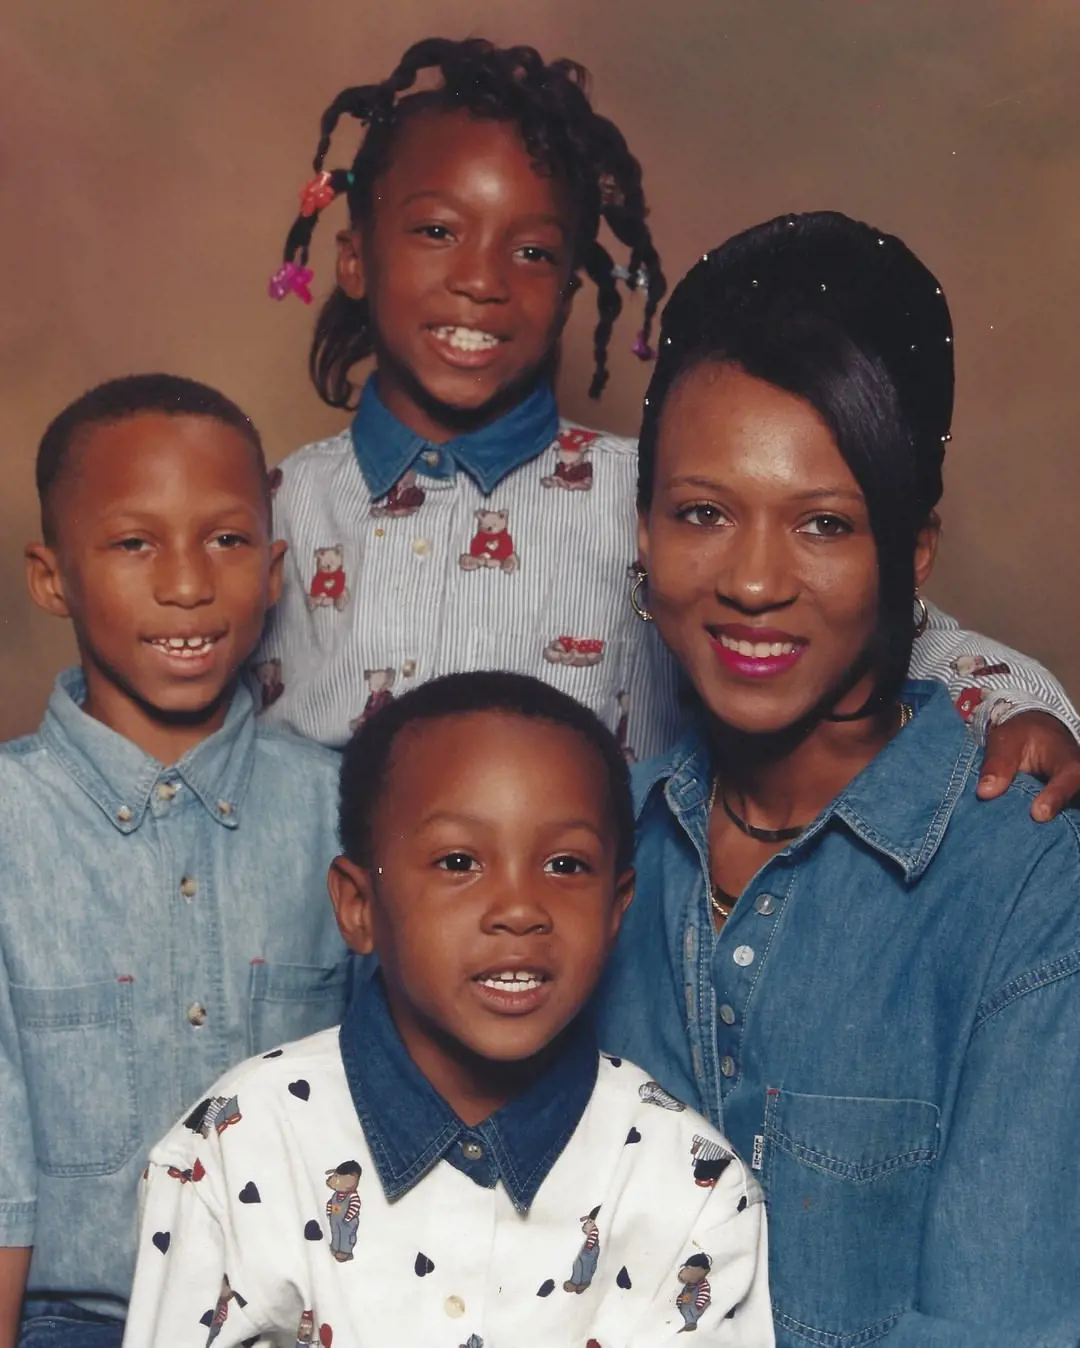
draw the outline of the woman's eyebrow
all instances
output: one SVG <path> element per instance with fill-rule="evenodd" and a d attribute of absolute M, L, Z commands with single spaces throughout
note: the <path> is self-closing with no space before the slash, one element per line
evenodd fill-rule
<path fill-rule="evenodd" d="M 860 502 L 864 502 L 863 492 L 857 488 L 836 486 L 834 487 L 821 487 L 813 489 L 794 495 L 792 499 L 802 501 L 840 498 Z"/>

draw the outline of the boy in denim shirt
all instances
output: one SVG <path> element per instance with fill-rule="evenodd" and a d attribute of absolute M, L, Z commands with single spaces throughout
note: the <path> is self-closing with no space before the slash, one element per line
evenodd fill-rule
<path fill-rule="evenodd" d="M 36 461 L 44 541 L 27 547 L 28 586 L 37 605 L 74 623 L 82 667 L 60 674 L 39 732 L 0 747 L 0 1344 L 119 1344 L 135 1253 L 135 1189 L 149 1146 L 228 1064 L 339 1021 L 345 1002 L 349 959 L 324 891 L 327 866 L 335 851 L 336 755 L 279 730 L 256 725 L 251 697 L 237 678 L 280 591 L 284 543 L 272 541 L 265 463 L 258 434 L 238 407 L 207 387 L 169 375 L 117 379 L 84 395 L 51 423 Z M 236 1122 L 225 1101 L 208 1124 L 219 1132 Z"/>

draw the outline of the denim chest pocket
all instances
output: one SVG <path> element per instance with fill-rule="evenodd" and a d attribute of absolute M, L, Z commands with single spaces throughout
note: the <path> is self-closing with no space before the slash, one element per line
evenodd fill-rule
<path fill-rule="evenodd" d="M 112 980 L 72 987 L 43 989 L 16 985 L 10 987 L 31 1111 L 37 1165 L 44 1174 L 63 1177 L 115 1174 L 141 1145 L 137 1101 L 136 1045 L 132 982 Z"/>
<path fill-rule="evenodd" d="M 291 1040 L 302 1038 L 340 1023 L 351 986 L 352 958 L 348 958 L 330 967 L 264 962 L 252 964 L 249 1006 L 249 1051 L 253 1054 L 265 1052 Z"/>
<path fill-rule="evenodd" d="M 826 1348 L 859 1348 L 884 1336 L 896 1319 L 915 1303 L 925 1209 L 939 1148 L 940 1112 L 934 1104 L 917 1100 L 815 1096 L 768 1089 L 762 1175 L 768 1203 L 773 1303 L 781 1344 L 809 1343 Z"/>

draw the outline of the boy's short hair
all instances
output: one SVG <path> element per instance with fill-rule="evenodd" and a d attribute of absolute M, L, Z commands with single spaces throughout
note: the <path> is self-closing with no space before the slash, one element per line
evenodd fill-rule
<path fill-rule="evenodd" d="M 479 712 L 494 712 L 563 725 L 578 734 L 601 758 L 607 775 L 609 803 L 616 831 L 616 871 L 621 872 L 633 863 L 635 825 L 628 766 L 616 738 L 590 709 L 554 687 L 532 676 L 500 671 L 479 671 L 446 675 L 420 685 L 385 706 L 360 725 L 344 750 L 340 777 L 339 835 L 344 854 L 357 865 L 370 866 L 373 848 L 372 822 L 378 797 L 384 787 L 393 747 L 400 732 L 411 724 Z"/>
<path fill-rule="evenodd" d="M 153 413 L 169 416 L 204 416 L 212 418 L 238 431 L 255 451 L 265 480 L 265 458 L 260 436 L 250 418 L 226 396 L 209 386 L 184 377 L 161 373 L 126 376 L 108 381 L 89 390 L 61 411 L 48 426 L 39 445 L 36 461 L 36 483 L 40 506 L 43 537 L 50 545 L 57 534 L 51 504 L 54 488 L 62 476 L 77 438 L 98 426 L 119 422 L 140 414 Z M 267 484 L 266 497 L 269 510 L 269 488 Z"/>

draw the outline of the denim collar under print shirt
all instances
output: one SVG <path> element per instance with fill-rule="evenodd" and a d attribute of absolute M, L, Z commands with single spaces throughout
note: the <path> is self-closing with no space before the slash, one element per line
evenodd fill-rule
<path fill-rule="evenodd" d="M 327 867 L 336 850 L 337 756 L 285 732 L 255 725 L 249 693 L 238 690 L 223 727 L 168 768 L 81 710 L 83 676 L 75 669 L 59 678 L 40 730 L 0 751 L 0 1246 L 34 1245 L 29 1294 L 80 1301 L 88 1308 L 122 1316 L 135 1258 L 135 1189 L 149 1149 L 225 1069 L 252 1054 L 337 1023 L 345 1001 L 349 966 L 325 890 Z"/>
<path fill-rule="evenodd" d="M 976 801 L 979 751 L 941 688 L 912 682 L 904 693 L 916 717 L 822 813 L 804 835 L 762 866 L 717 936 L 707 898 L 709 757 L 704 741 L 692 733 L 670 754 L 635 769 L 638 822 L 637 889 L 600 995 L 600 1041 L 635 1060 L 727 1133 L 758 1174 L 768 1203 L 771 1289 L 780 1348 L 860 1348 L 885 1337 L 891 1348 L 1076 1348 L 1080 1335 L 1080 817 L 1071 813 L 1038 825 L 1028 815 L 1038 784 L 1021 777 L 999 801 Z"/>
<path fill-rule="evenodd" d="M 489 424 L 436 445 L 412 431 L 387 409 L 377 393 L 377 378 L 373 376 L 366 381 L 350 430 L 357 462 L 373 497 L 384 497 L 410 468 L 434 479 L 450 479 L 460 470 L 467 472 L 483 493 L 490 493 L 512 471 L 537 456 L 554 441 L 560 425 L 554 390 L 544 381 L 520 403 Z"/>
<path fill-rule="evenodd" d="M 525 1213 L 580 1122 L 596 1085 L 598 1056 L 593 1025 L 582 1015 L 565 1031 L 543 1073 L 527 1089 L 473 1128 L 465 1125 L 413 1062 L 392 1019 L 381 975 L 358 983 L 339 1033 L 342 1060 L 352 1100 L 374 1157 L 385 1196 L 393 1202 L 417 1185 L 443 1158 L 482 1187 L 494 1188 L 500 1180 L 518 1212 Z"/>

